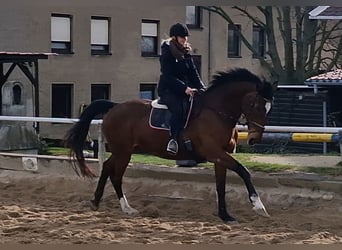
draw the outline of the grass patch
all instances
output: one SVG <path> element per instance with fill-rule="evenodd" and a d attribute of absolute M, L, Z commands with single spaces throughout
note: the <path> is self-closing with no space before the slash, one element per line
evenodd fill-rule
<path fill-rule="evenodd" d="M 177 165 L 176 164 L 175 160 L 170 160 L 157 157 L 149 155 L 141 154 L 133 154 L 131 158 L 131 163 L 147 164 L 156 165 L 173 166 Z"/>
<path fill-rule="evenodd" d="M 69 151 L 71 151 L 67 148 L 59 147 L 50 147 L 47 149 L 47 153 L 51 155 L 58 156 L 69 155 Z"/>
<path fill-rule="evenodd" d="M 289 165 L 269 163 L 256 162 L 251 160 L 253 156 L 259 155 L 261 154 L 249 153 L 237 153 L 233 155 L 235 159 L 252 171 L 256 171 L 268 173 L 273 173 L 287 171 L 296 171 L 326 175 L 342 175 L 342 166 L 342 161 L 335 167 L 302 167 L 294 165 Z M 174 160 L 165 159 L 145 154 L 133 154 L 131 158 L 131 164 L 143 164 L 158 165 L 169 166 L 171 167 L 176 165 L 176 161 Z M 69 149 L 60 147 L 48 147 L 47 154 L 59 156 L 64 155 L 69 155 Z M 197 166 L 207 168 L 211 168 L 215 165 L 212 163 L 202 163 Z M 107 157 L 110 155 L 107 151 Z"/>
<path fill-rule="evenodd" d="M 269 163 L 253 162 L 246 162 L 244 165 L 249 169 L 254 171 L 258 171 L 268 173 L 282 172 L 288 170 L 293 170 L 297 167 L 295 166 L 290 165 L 274 164 Z"/>
<path fill-rule="evenodd" d="M 234 158 L 242 164 L 248 167 L 248 169 L 255 171 L 259 171 L 268 173 L 275 172 L 279 172 L 287 170 L 294 169 L 296 166 L 276 164 L 266 163 L 255 162 L 251 161 L 251 157 L 256 155 L 249 153 L 238 153 L 234 154 Z M 131 159 L 131 163 L 148 164 L 157 165 L 172 166 L 176 166 L 176 161 L 172 160 L 163 159 L 158 157 L 147 155 L 138 154 L 134 154 Z M 209 163 L 202 163 L 197 166 L 207 168 L 212 168 L 215 164 L 207 162 Z"/>
<path fill-rule="evenodd" d="M 340 167 L 302 167 L 297 169 L 299 169 L 299 171 L 305 172 L 314 173 L 322 175 L 330 175 L 337 176 L 342 175 L 342 168 Z"/>

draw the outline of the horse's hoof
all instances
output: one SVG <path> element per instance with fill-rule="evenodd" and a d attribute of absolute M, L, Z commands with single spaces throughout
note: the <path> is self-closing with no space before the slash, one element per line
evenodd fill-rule
<path fill-rule="evenodd" d="M 251 196 L 250 198 L 252 202 L 253 206 L 253 210 L 259 215 L 266 217 L 270 217 L 270 216 L 264 206 L 259 197 L 260 196 L 255 196 Z"/>
<path fill-rule="evenodd" d="M 98 210 L 99 206 L 95 204 L 95 201 L 94 200 L 90 200 L 90 202 L 89 202 L 91 210 L 96 211 Z"/>
<path fill-rule="evenodd" d="M 240 223 L 236 220 L 235 219 L 231 220 L 223 221 L 226 223 L 224 224 L 233 225 L 238 224 Z"/>
<path fill-rule="evenodd" d="M 238 222 L 235 218 L 231 216 L 226 212 L 225 212 L 221 214 L 219 214 L 219 216 L 225 224 L 238 224 Z"/>
<path fill-rule="evenodd" d="M 139 211 L 131 207 L 128 207 L 130 208 L 126 210 L 125 213 L 131 216 L 134 216 L 139 214 Z"/>
<path fill-rule="evenodd" d="M 270 217 L 270 216 L 265 208 L 261 208 L 253 207 L 253 209 L 255 212 L 257 214 L 264 217 Z"/>

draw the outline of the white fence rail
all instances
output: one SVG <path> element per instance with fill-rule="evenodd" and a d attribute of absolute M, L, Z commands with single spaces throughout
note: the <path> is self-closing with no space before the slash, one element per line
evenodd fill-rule
<path fill-rule="evenodd" d="M 340 131 L 342 131 L 342 127 L 301 127 L 295 126 L 297 127 L 285 126 L 265 126 L 265 132 L 282 132 L 301 133 L 337 133 Z M 238 130 L 241 131 L 247 131 L 247 126 L 237 125 Z"/>
<path fill-rule="evenodd" d="M 304 127 L 278 126 L 265 126 L 265 131 L 270 132 L 292 132 L 315 133 L 337 133 L 340 131 L 342 131 L 342 127 Z M 79 119 L 65 118 L 61 118 L 39 117 L 16 116 L 0 116 L 0 120 L 7 121 L 25 121 L 30 122 L 28 121 L 37 122 L 62 123 L 76 123 Z M 91 124 L 96 125 L 102 124 L 102 119 L 97 119 L 99 120 L 92 120 Z M 239 125 L 237 125 L 238 130 L 241 131 L 247 131 L 247 126 Z"/>
<path fill-rule="evenodd" d="M 19 121 L 36 122 L 40 122 L 59 123 L 75 123 L 80 119 L 62 118 L 58 118 L 40 117 L 36 117 L 18 116 L 0 116 L 0 121 Z M 102 124 L 102 120 L 92 120 L 91 124 Z"/>
<path fill-rule="evenodd" d="M 265 126 L 265 132 L 278 132 L 301 133 L 330 133 L 339 134 L 342 138 L 342 127 L 302 127 L 280 126 Z M 59 123 L 71 124 L 76 123 L 79 119 L 63 118 L 36 117 L 16 116 L 0 116 L 0 121 L 13 121 L 36 122 Z M 101 129 L 102 119 L 92 120 L 91 124 L 98 126 L 98 159 L 101 166 L 104 160 L 105 154 L 105 145 L 104 140 Z M 237 127 L 239 131 L 247 131 L 247 126 L 238 125 Z"/>
<path fill-rule="evenodd" d="M 15 121 L 34 122 L 38 122 L 57 123 L 72 124 L 77 122 L 80 119 L 62 118 L 58 118 L 40 117 L 36 117 L 16 116 L 0 116 L 0 121 Z M 105 145 L 104 140 L 101 129 L 102 119 L 96 119 L 91 121 L 92 126 L 93 125 L 97 125 L 98 127 L 98 158 L 100 166 L 101 166 L 104 161 L 105 155 Z"/>

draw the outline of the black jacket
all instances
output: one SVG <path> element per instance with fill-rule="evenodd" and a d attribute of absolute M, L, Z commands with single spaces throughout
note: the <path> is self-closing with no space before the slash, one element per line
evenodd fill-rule
<path fill-rule="evenodd" d="M 187 87 L 193 88 L 200 89 L 205 87 L 201 80 L 195 65 L 192 58 L 190 54 L 186 54 L 184 59 L 178 61 L 172 54 L 168 42 L 164 42 L 161 47 L 161 54 L 160 58 L 161 74 L 160 79 L 158 85 L 158 95 L 162 97 L 163 95 L 170 91 L 175 94 L 180 96 L 185 95 L 185 91 Z"/>

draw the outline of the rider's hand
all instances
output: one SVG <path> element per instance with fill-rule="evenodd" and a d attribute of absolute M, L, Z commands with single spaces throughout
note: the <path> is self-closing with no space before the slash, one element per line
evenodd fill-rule
<path fill-rule="evenodd" d="M 196 91 L 197 93 L 197 89 L 193 88 L 187 87 L 185 91 L 186 94 L 192 96 L 193 96 Z"/>

